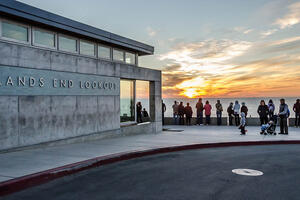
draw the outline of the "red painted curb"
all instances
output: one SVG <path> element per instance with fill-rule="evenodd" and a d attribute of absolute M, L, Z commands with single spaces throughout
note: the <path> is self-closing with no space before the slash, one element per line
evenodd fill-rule
<path fill-rule="evenodd" d="M 27 188 L 42 184 L 61 177 L 79 172 L 88 169 L 112 163 L 131 159 L 145 156 L 178 151 L 197 149 L 209 148 L 226 147 L 241 146 L 262 145 L 268 145 L 291 144 L 300 144 L 300 140 L 293 140 L 289 141 L 259 141 L 237 142 L 212 143 L 200 144 L 196 144 L 177 146 L 165 147 L 154 149 L 138 151 L 129 152 L 125 152 L 98 157 L 75 163 L 55 168 L 37 173 L 10 180 L 0 183 L 0 196 L 8 195 L 9 194 L 23 190 Z"/>

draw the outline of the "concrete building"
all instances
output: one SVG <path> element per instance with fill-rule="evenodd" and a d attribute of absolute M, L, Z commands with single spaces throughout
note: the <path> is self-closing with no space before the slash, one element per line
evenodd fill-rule
<path fill-rule="evenodd" d="M 45 143 L 50 144 L 54 142 L 70 142 L 80 140 L 91 140 L 106 137 L 120 135 L 156 132 L 160 132 L 162 128 L 161 121 L 161 71 L 138 67 L 138 57 L 153 54 L 154 48 L 148 45 L 93 27 L 42 10 L 16 1 L 6 0 L 0 0 L 0 150 L 4 150 Z M 150 122 L 136 124 L 136 104 L 139 100 L 148 112 L 150 117 L 145 119 Z"/>

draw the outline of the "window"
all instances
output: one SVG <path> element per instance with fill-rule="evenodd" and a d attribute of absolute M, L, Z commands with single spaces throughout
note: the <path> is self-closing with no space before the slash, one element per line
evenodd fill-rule
<path fill-rule="evenodd" d="M 148 81 L 143 81 L 137 80 L 136 83 L 136 101 L 137 103 L 140 102 L 142 106 L 142 121 L 145 122 L 150 121 L 150 86 L 150 82 Z"/>
<path fill-rule="evenodd" d="M 60 34 L 59 39 L 59 50 L 75 53 L 77 52 L 77 40 L 69 37 L 61 36 Z"/>
<path fill-rule="evenodd" d="M 55 48 L 56 44 L 55 43 L 55 34 L 47 31 L 36 29 L 34 29 L 33 32 L 33 42 L 34 44 L 43 46 L 48 47 Z"/>
<path fill-rule="evenodd" d="M 135 54 L 126 52 L 125 55 L 125 59 L 126 63 L 131 64 L 135 64 Z"/>
<path fill-rule="evenodd" d="M 93 43 L 84 41 L 81 40 L 80 43 L 80 54 L 91 56 L 95 56 L 95 45 Z"/>
<path fill-rule="evenodd" d="M 90 56 L 110 60 L 123 62 L 134 65 L 138 65 L 138 55 L 134 53 L 125 52 L 125 50 L 115 49 L 111 47 L 101 43 L 97 44 L 90 41 L 84 40 L 64 34 L 57 33 L 53 30 L 49 30 L 42 28 L 32 27 L 28 24 L 24 24 L 16 22 L 11 21 L 6 19 L 0 19 L 0 38 L 7 40 L 40 47 L 44 47 L 62 51 Z"/>
<path fill-rule="evenodd" d="M 98 57 L 101 58 L 107 59 L 111 59 L 111 48 L 103 46 L 98 46 Z"/>
<path fill-rule="evenodd" d="M 116 61 L 120 61 L 124 62 L 124 52 L 119 50 L 114 49 L 113 52 L 113 59 Z"/>
<path fill-rule="evenodd" d="M 29 29 L 28 27 L 16 24 L 4 21 L 3 20 L 1 26 L 2 32 L 1 36 L 9 39 L 16 40 L 24 42 L 29 42 Z"/>
<path fill-rule="evenodd" d="M 130 80 L 120 80 L 120 121 L 122 122 L 126 122 L 135 121 L 135 111 L 134 113 L 135 108 L 134 101 L 135 103 L 134 94 L 134 81 Z"/>

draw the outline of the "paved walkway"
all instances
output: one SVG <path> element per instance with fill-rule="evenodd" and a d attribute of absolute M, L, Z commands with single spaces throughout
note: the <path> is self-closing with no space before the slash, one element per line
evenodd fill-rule
<path fill-rule="evenodd" d="M 189 126 L 164 126 L 170 131 L 165 131 L 159 134 L 148 134 L 131 136 L 100 140 L 89 142 L 71 144 L 48 147 L 40 147 L 38 148 L 0 154 L 0 182 L 39 172 L 69 164 L 93 158 L 117 153 L 151 149 L 156 148 L 191 144 L 202 143 L 215 143 L 222 142 L 245 141 L 295 140 L 300 140 L 300 129 L 294 128 L 290 128 L 290 135 L 262 136 L 259 133 L 260 127 L 247 127 L 249 133 L 245 136 L 240 136 L 237 128 L 224 126 L 220 127 L 214 126 Z M 183 130 L 180 132 L 172 130 Z"/>

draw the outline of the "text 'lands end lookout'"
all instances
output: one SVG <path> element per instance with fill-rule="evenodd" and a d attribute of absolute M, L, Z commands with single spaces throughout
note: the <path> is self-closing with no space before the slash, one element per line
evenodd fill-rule
<path fill-rule="evenodd" d="M 138 57 L 153 54 L 154 48 L 148 45 L 105 31 L 48 12 L 16 1 L 2 0 L 0 6 L 0 150 L 10 149 L 48 142 L 93 139 L 120 134 L 158 132 L 162 130 L 161 119 L 161 71 L 138 67 Z M 142 102 L 143 106 L 149 113 L 148 123 L 136 125 L 135 106 L 138 101 Z"/>

